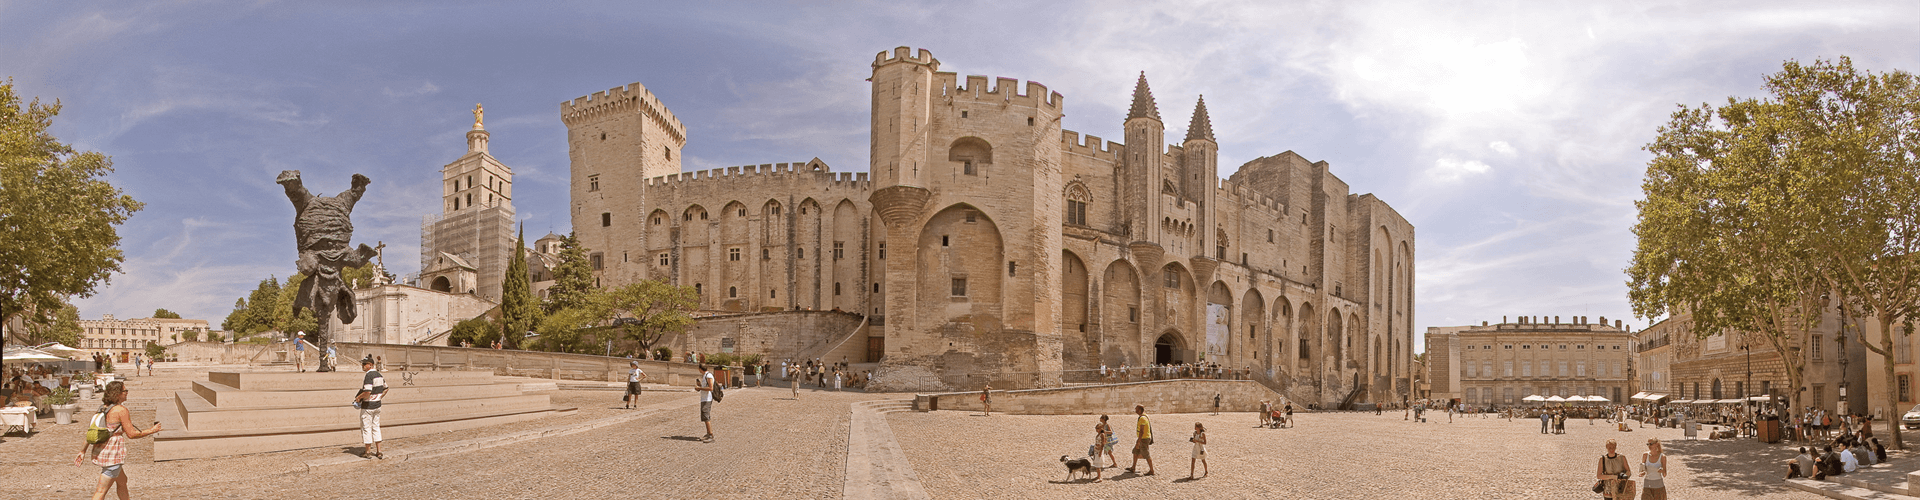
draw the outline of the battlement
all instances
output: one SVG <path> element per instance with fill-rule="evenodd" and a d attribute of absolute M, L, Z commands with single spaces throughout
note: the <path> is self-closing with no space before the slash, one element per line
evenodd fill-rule
<path fill-rule="evenodd" d="M 1109 161 L 1118 162 L 1125 146 L 1119 142 L 1105 141 L 1097 136 L 1087 135 L 1083 137 L 1078 131 L 1062 130 L 1062 148 L 1064 152 L 1082 154 Z"/>
<path fill-rule="evenodd" d="M 953 72 L 935 72 L 933 86 L 941 89 L 941 94 L 951 100 L 964 100 L 1040 108 L 1049 108 L 1057 112 L 1063 105 L 1063 95 L 1049 90 L 1047 86 L 1039 82 L 1027 81 L 1024 94 L 1020 91 L 1018 79 L 1002 77 L 993 77 L 995 83 L 990 89 L 987 83 L 989 77 L 982 75 L 969 75 L 964 86 L 960 85 L 958 74 Z"/>
<path fill-rule="evenodd" d="M 816 158 L 812 161 L 787 163 L 734 166 L 647 178 L 643 184 L 646 189 L 679 189 L 690 185 L 714 183 L 745 185 L 764 181 L 781 182 L 791 182 L 796 180 L 821 184 L 828 188 L 849 188 L 863 190 L 872 189 L 868 173 L 832 172 L 826 164 Z"/>
<path fill-rule="evenodd" d="M 872 66 L 876 68 L 895 63 L 910 63 L 926 65 L 934 70 L 938 69 L 939 61 L 933 57 L 927 49 L 918 49 L 917 57 L 913 56 L 910 47 L 902 46 L 894 48 L 890 53 L 884 50 L 878 53 Z"/>
<path fill-rule="evenodd" d="M 561 108 L 562 121 L 569 127 L 615 113 L 639 112 L 655 120 L 681 143 L 686 142 L 685 127 L 660 100 L 641 84 L 636 82 L 623 87 L 617 87 L 562 103 Z"/>
<path fill-rule="evenodd" d="M 1284 204 L 1272 197 L 1239 182 L 1225 179 L 1217 179 L 1217 196 L 1223 203 L 1228 202 L 1261 208 L 1273 213 L 1277 217 L 1283 217 L 1287 212 Z"/>

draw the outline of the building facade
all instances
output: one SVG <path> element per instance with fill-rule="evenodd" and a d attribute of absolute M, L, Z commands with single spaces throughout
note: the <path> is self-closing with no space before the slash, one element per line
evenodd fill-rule
<path fill-rule="evenodd" d="M 1673 315 L 1648 328 L 1666 331 L 1670 344 L 1671 395 L 1676 400 L 1717 400 L 1761 396 L 1790 401 L 1795 408 L 1813 407 L 1834 411 L 1865 413 L 1875 405 L 1884 407 L 1884 392 L 1877 398 L 1870 394 L 1868 374 L 1880 371 L 1879 362 L 1869 362 L 1870 353 L 1858 342 L 1859 321 L 1850 322 L 1849 333 L 1841 336 L 1842 319 L 1837 313 L 1823 314 L 1818 325 L 1806 332 L 1798 332 L 1784 342 L 1792 354 L 1796 352 L 1804 364 L 1802 385 L 1792 388 L 1786 373 L 1787 368 L 1778 349 L 1757 334 L 1745 332 L 1704 332 L 1697 329 L 1690 314 Z"/>
<path fill-rule="evenodd" d="M 1679 322 L 1661 321 L 1631 334 L 1634 353 L 1630 366 L 1633 377 L 1630 390 L 1636 393 L 1645 393 L 1650 396 L 1661 395 L 1673 397 L 1677 394 L 1677 385 L 1673 380 L 1672 364 L 1673 360 L 1672 339 Z"/>
<path fill-rule="evenodd" d="M 1609 326 L 1603 316 L 1597 324 L 1578 315 L 1563 323 L 1558 318 L 1523 316 L 1516 321 L 1465 327 L 1437 327 L 1428 329 L 1428 356 L 1433 399 L 1458 398 L 1471 406 L 1519 406 L 1527 396 L 1601 396 L 1617 403 L 1632 395 L 1627 374 L 1632 352 L 1629 334 L 1617 321 Z"/>
<path fill-rule="evenodd" d="M 420 286 L 435 291 L 455 293 L 471 293 L 494 303 L 501 301 L 504 276 L 515 247 L 514 210 L 512 203 L 513 171 L 488 153 L 489 132 L 484 129 L 480 109 L 476 107 L 474 128 L 467 133 L 467 153 L 442 168 L 443 175 L 442 214 L 425 216 L 422 223 Z"/>
<path fill-rule="evenodd" d="M 1255 371 L 1299 402 L 1402 401 L 1411 391 L 1414 228 L 1381 199 L 1351 192 L 1324 161 L 1314 163 L 1290 151 L 1250 161 L 1222 181 L 1213 130 L 1203 101 L 1197 102 L 1183 141 L 1171 145 L 1144 74 L 1137 82 L 1122 144 L 1062 129 L 1065 99 L 1042 84 L 945 72 L 928 51 L 903 48 L 877 54 L 872 65 L 871 159 L 866 173 L 837 173 L 818 160 L 680 173 L 686 129 L 659 99 L 638 83 L 561 103 L 561 118 L 568 128 L 573 227 L 605 287 L 654 278 L 700 289 L 702 309 L 733 311 L 834 309 L 870 315 L 869 341 L 880 362 L 874 387 L 887 390 L 1054 386 L 1109 366 L 1206 361 Z"/>
<path fill-rule="evenodd" d="M 125 362 L 132 354 L 144 352 L 148 344 L 172 344 L 184 339 L 182 332 L 197 330 L 204 336 L 209 329 L 209 321 L 196 319 L 142 318 L 126 320 L 119 320 L 109 313 L 98 320 L 83 319 L 78 321 L 82 331 L 78 348 L 112 355 L 118 362 Z"/>

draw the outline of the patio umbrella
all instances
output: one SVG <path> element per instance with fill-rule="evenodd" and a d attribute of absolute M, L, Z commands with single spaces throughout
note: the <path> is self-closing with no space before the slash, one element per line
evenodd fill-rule
<path fill-rule="evenodd" d="M 0 356 L 9 361 L 62 361 L 67 359 L 57 356 L 35 349 L 22 347 L 5 350 Z"/>
<path fill-rule="evenodd" d="M 1544 401 L 1547 399 L 1538 395 L 1531 395 L 1522 399 L 1523 401 L 1534 402 L 1539 402 Z"/>
<path fill-rule="evenodd" d="M 70 347 L 56 342 L 35 347 L 35 349 L 58 356 L 70 358 L 86 353 L 88 351 Z"/>
<path fill-rule="evenodd" d="M 1591 395 L 1587 396 L 1586 400 L 1592 402 L 1612 402 L 1608 398 L 1597 395 Z"/>
<path fill-rule="evenodd" d="M 1568 401 L 1564 398 L 1556 395 L 1554 396 L 1550 396 L 1545 399 L 1546 402 L 1563 402 Z"/>

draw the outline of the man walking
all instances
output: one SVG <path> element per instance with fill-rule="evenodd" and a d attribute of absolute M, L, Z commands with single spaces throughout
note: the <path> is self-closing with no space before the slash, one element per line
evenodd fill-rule
<path fill-rule="evenodd" d="M 706 433 L 703 437 L 703 442 L 712 442 L 714 438 L 711 422 L 711 408 L 713 404 L 714 377 L 707 366 L 702 363 L 699 367 L 702 373 L 696 380 L 696 390 L 700 395 L 700 419 L 706 429 Z"/>
<path fill-rule="evenodd" d="M 376 370 L 373 357 L 369 355 L 361 361 L 362 370 L 365 370 L 362 387 L 355 397 L 355 406 L 360 409 L 363 443 L 365 447 L 363 458 L 371 459 L 376 458 L 385 459 L 381 449 L 382 438 L 380 425 L 381 399 L 388 388 L 381 373 Z"/>
<path fill-rule="evenodd" d="M 1137 417 L 1136 431 L 1137 437 L 1136 443 L 1133 449 L 1133 462 L 1125 471 L 1130 472 L 1135 472 L 1138 462 L 1142 459 L 1146 459 L 1150 469 L 1143 475 L 1150 476 L 1155 475 L 1153 462 L 1150 453 L 1150 447 L 1153 442 L 1152 432 L 1150 420 L 1144 414 L 1144 405 L 1136 405 L 1135 409 Z"/>
<path fill-rule="evenodd" d="M 304 332 L 298 332 L 294 344 L 294 363 L 298 372 L 304 372 L 304 361 L 307 343 L 304 337 Z"/>
<path fill-rule="evenodd" d="M 1543 410 L 1540 415 L 1541 423 L 1541 433 L 1545 434 L 1549 433 L 1549 422 L 1551 418 L 1549 412 Z"/>

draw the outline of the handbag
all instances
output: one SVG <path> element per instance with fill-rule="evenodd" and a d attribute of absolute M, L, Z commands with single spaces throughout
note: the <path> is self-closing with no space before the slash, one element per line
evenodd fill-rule
<path fill-rule="evenodd" d="M 623 402 L 629 402 L 630 400 L 631 395 L 623 394 L 622 399 Z"/>
<path fill-rule="evenodd" d="M 1596 482 L 1591 489 L 1593 493 L 1599 494 L 1603 494 L 1605 488 L 1604 485 L 1604 480 L 1596 481 Z"/>

